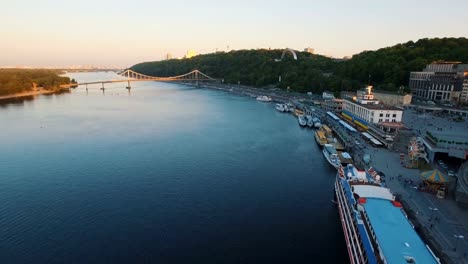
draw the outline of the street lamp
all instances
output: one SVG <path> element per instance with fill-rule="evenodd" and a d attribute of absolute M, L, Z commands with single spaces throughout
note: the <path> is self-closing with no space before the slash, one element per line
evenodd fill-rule
<path fill-rule="evenodd" d="M 454 246 L 454 251 L 456 251 L 458 247 L 459 241 L 464 239 L 464 236 L 462 235 L 455 235 L 453 236 L 457 239 L 456 242 L 457 240 L 455 247 Z"/>
<path fill-rule="evenodd" d="M 435 208 L 429 207 L 429 210 L 431 210 L 431 214 L 429 220 L 429 221 L 433 221 L 432 220 L 433 217 L 434 211 L 438 211 L 438 208 Z"/>

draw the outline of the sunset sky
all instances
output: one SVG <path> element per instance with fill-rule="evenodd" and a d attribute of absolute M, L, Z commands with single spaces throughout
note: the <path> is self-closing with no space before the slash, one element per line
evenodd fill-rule
<path fill-rule="evenodd" d="M 0 21 L 0 66 L 64 66 L 84 64 L 130 66 L 138 62 L 164 59 L 166 53 L 170 53 L 175 57 L 183 56 L 187 50 L 192 49 L 200 53 L 210 53 L 219 50 L 233 49 L 280 48 L 288 47 L 301 50 L 309 46 L 315 49 L 316 53 L 340 57 L 352 55 L 365 50 L 371 50 L 425 37 L 468 37 L 468 0 L 431 1 L 405 1 L 401 0 L 385 1 L 366 0 L 344 1 L 335 0 L 321 1 L 280 1 L 236 0 L 162 1 L 156 0 L 110 1 L 106 0 L 54 1 L 50 0 L 34 1 L 15 0 L 2 2 Z"/>

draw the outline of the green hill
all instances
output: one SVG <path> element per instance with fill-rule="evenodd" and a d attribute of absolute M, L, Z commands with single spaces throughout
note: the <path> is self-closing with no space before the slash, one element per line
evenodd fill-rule
<path fill-rule="evenodd" d="M 281 57 L 282 50 L 242 50 L 225 53 L 216 53 L 196 56 L 188 59 L 138 63 L 130 68 L 134 71 L 153 76 L 172 76 L 186 73 L 194 69 L 198 69 L 212 77 L 222 79 L 227 83 L 238 83 L 260 87 L 272 85 L 276 85 L 282 88 L 291 87 L 294 91 L 305 92 L 311 91 L 317 93 L 327 90 L 338 92 L 342 90 L 356 90 L 369 81 L 369 74 L 371 78 L 371 84 L 381 89 L 396 91 L 401 85 L 407 86 L 409 78 L 409 71 L 421 71 L 427 63 L 438 60 L 444 60 L 468 62 L 468 39 L 464 38 L 423 39 L 380 49 L 376 51 L 366 51 L 356 55 L 351 59 L 346 61 L 336 60 L 322 56 L 299 52 L 297 61 L 293 60 L 292 56 L 286 56 L 282 62 L 274 61 Z M 281 82 L 278 81 L 281 75 Z"/>

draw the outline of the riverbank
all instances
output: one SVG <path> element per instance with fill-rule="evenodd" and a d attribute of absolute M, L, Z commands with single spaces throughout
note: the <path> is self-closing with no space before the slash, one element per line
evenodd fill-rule
<path fill-rule="evenodd" d="M 213 83 L 206 83 L 199 85 L 199 87 L 219 90 L 232 93 L 237 95 L 255 97 L 264 95 L 270 97 L 274 102 L 283 103 L 292 103 L 299 107 L 298 102 L 308 102 L 312 104 L 314 100 L 320 99 L 317 96 L 292 92 L 288 92 L 280 89 L 281 88 L 272 88 L 268 89 L 264 88 L 257 88 L 249 86 L 231 84 Z"/>
<path fill-rule="evenodd" d="M 0 96 L 0 100 L 12 99 L 17 98 L 33 96 L 41 95 L 45 94 L 49 94 L 57 92 L 58 91 L 52 90 L 41 90 L 39 91 L 34 91 L 24 92 L 7 95 Z"/>

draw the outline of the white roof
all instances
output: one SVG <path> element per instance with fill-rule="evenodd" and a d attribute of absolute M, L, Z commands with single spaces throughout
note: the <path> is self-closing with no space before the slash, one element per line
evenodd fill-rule
<path fill-rule="evenodd" d="M 393 194 L 392 194 L 388 188 L 370 185 L 353 185 L 354 193 L 358 194 L 360 196 L 358 197 L 367 198 L 379 198 L 389 200 L 393 200 L 394 198 Z"/>

